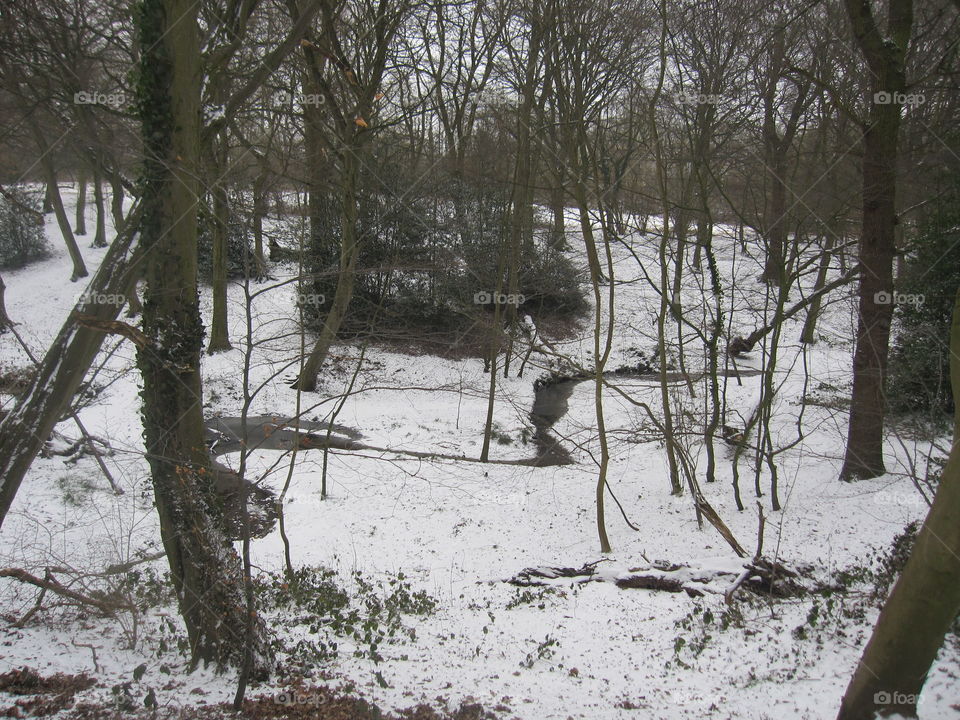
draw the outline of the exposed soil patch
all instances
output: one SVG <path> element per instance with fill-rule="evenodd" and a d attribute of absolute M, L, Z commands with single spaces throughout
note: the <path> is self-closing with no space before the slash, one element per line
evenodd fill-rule
<path fill-rule="evenodd" d="M 59 673 L 44 677 L 32 668 L 24 667 L 0 675 L 0 691 L 10 694 L 23 697 L 15 701 L 13 705 L 3 708 L 0 713 L 4 717 L 22 718 L 27 717 L 43 717 L 53 715 L 72 706 L 74 695 L 95 685 L 96 681 L 85 674 L 73 675 Z"/>
<path fill-rule="evenodd" d="M 120 710 L 91 703 L 82 703 L 68 716 L 69 720 L 125 720 L 131 718 L 149 718 L 153 720 L 218 720 L 222 718 L 240 718 L 254 720 L 464 720 L 496 720 L 497 716 L 477 704 L 465 703 L 455 710 L 420 705 L 393 713 L 386 713 L 370 701 L 323 687 L 296 686 L 271 694 L 261 694 L 245 700 L 240 711 L 234 711 L 231 704 L 225 703 L 209 706 L 198 705 L 193 707 Z"/>

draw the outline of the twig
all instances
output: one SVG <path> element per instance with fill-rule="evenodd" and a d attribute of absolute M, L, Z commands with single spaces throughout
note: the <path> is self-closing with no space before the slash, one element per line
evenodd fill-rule
<path fill-rule="evenodd" d="M 92 644 L 78 643 L 74 640 L 70 640 L 75 647 L 82 647 L 90 649 L 92 656 L 94 667 L 95 673 L 100 673 L 101 669 L 99 665 L 98 660 L 96 649 Z"/>
<path fill-rule="evenodd" d="M 755 563 L 759 560 L 762 555 L 764 536 L 765 522 L 766 520 L 761 503 L 758 500 L 757 504 L 758 514 L 758 529 L 757 546 L 753 561 Z"/>

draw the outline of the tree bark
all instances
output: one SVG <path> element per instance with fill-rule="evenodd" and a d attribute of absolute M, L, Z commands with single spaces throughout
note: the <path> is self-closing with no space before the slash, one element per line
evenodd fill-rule
<path fill-rule="evenodd" d="M 93 173 L 93 183 L 94 197 L 96 209 L 96 225 L 95 236 L 91 247 L 102 248 L 107 246 L 105 223 L 105 207 L 102 183 L 102 174 L 99 168 L 95 167 Z"/>
<path fill-rule="evenodd" d="M 11 326 L 12 322 L 6 312 L 4 297 L 6 288 L 1 275 L 0 277 L 0 333 L 3 333 L 5 329 Z"/>
<path fill-rule="evenodd" d="M 227 309 L 228 266 L 228 240 L 229 206 L 226 190 L 219 182 L 211 190 L 213 209 L 212 270 L 212 295 L 213 303 L 209 342 L 207 350 L 208 355 L 231 350 L 232 346 L 229 339 Z"/>
<path fill-rule="evenodd" d="M 352 298 L 360 246 L 357 230 L 357 201 L 356 192 L 358 165 L 356 156 L 357 148 L 353 147 L 343 151 L 341 185 L 341 235 L 339 267 L 337 282 L 330 308 L 326 316 L 318 338 L 307 359 L 300 375 L 292 386 L 302 391 L 311 392 L 316 391 L 317 377 L 345 317 Z"/>
<path fill-rule="evenodd" d="M 81 169 L 77 183 L 77 201 L 75 211 L 75 234 L 78 236 L 86 235 L 86 228 L 85 215 L 87 191 L 87 173 L 85 169 Z"/>
<path fill-rule="evenodd" d="M 844 0 L 854 35 L 871 71 L 871 112 L 864 130 L 862 226 L 859 254 L 861 269 L 858 328 L 853 361 L 853 390 L 845 456 L 840 476 L 843 481 L 875 477 L 885 473 L 883 454 L 884 406 L 884 386 L 893 309 L 892 301 L 893 285 L 892 266 L 895 250 L 895 214 L 898 141 L 901 113 L 897 98 L 905 89 L 905 65 L 912 27 L 912 0 L 890 0 L 888 37 L 883 36 L 873 16 L 869 0 Z"/>
<path fill-rule="evenodd" d="M 145 152 L 143 244 L 148 253 L 143 321 L 146 344 L 138 349 L 137 361 L 143 377 L 144 438 L 153 481 L 161 535 L 190 644 L 193 664 L 214 663 L 218 669 L 242 664 L 247 647 L 244 629 L 250 620 L 245 607 L 240 559 L 217 521 L 219 509 L 214 490 L 214 466 L 204 444 L 201 379 L 199 369 L 203 333 L 197 293 L 197 208 L 199 188 L 200 63 L 197 6 L 190 0 L 143 0 L 139 20 L 139 45 L 145 49 L 140 64 L 139 106 Z M 252 654 L 258 675 L 269 673 L 270 653 L 262 620 L 255 619 Z"/>
<path fill-rule="evenodd" d="M 46 178 L 50 201 L 60 230 L 72 261 L 73 266 L 71 278 L 71 283 L 88 275 L 82 255 L 76 241 L 59 190 L 55 169 L 49 153 L 50 149 L 43 140 L 38 130 L 33 130 L 42 154 L 40 163 Z"/>
<path fill-rule="evenodd" d="M 918 535 L 912 552 L 879 617 L 877 624 L 842 700 L 837 720 L 871 720 L 877 716 L 896 713 L 908 717 L 917 717 L 917 701 L 928 672 L 943 642 L 944 637 L 960 611 L 960 449 L 960 291 L 955 302 L 951 339 L 951 379 L 956 410 L 953 446 L 931 509 Z"/>
<path fill-rule="evenodd" d="M 81 315 L 107 321 L 115 320 L 121 306 L 117 303 L 96 302 L 99 298 L 122 295 L 130 284 L 130 278 L 139 273 L 134 260 L 130 259 L 130 251 L 136 240 L 140 214 L 139 209 L 133 213 L 108 251 L 84 296 L 66 321 L 41 362 L 33 379 L 14 407 L 0 423 L 0 528 L 27 471 L 56 424 L 63 416 L 102 344 L 104 336 L 102 332 L 78 325 L 76 316 Z"/>

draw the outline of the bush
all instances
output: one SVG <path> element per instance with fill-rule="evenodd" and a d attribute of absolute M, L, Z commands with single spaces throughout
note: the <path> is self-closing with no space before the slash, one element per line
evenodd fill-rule
<path fill-rule="evenodd" d="M 465 181 L 438 165 L 427 172 L 392 146 L 381 144 L 363 164 L 359 180 L 357 232 L 361 245 L 350 312 L 340 329 L 342 338 L 375 332 L 378 338 L 403 342 L 414 338 L 419 345 L 433 343 L 446 348 L 454 341 L 465 347 L 478 340 L 487 341 L 493 304 L 476 304 L 475 294 L 495 292 L 510 221 L 510 185 L 489 178 L 482 182 Z M 524 297 L 518 315 L 532 314 L 538 322 L 578 315 L 588 307 L 583 295 L 582 274 L 564 254 L 552 249 L 546 238 L 525 241 L 520 253 L 517 294 Z M 300 291 L 324 296 L 328 302 L 334 295 L 338 277 L 341 204 L 335 189 L 320 201 L 322 226 L 313 228 L 306 265 L 313 278 Z M 327 307 L 305 308 L 308 327 L 321 328 Z M 501 292 L 508 293 L 505 276 Z"/>
<path fill-rule="evenodd" d="M 12 187 L 7 190 L 7 196 L 0 196 L 0 268 L 18 268 L 49 256 L 49 248 L 45 237 L 43 218 L 40 201 L 35 194 L 16 187 Z"/>
<path fill-rule="evenodd" d="M 895 335 L 890 354 L 887 397 L 890 410 L 895 413 L 928 413 L 939 420 L 945 420 L 954 410 L 950 378 L 949 337 L 956 295 L 960 282 L 960 176 L 953 180 L 952 190 L 943 194 L 919 222 L 916 245 L 908 257 L 906 271 L 898 282 L 897 292 L 906 299 L 922 297 L 922 302 L 898 302 L 895 312 Z"/>

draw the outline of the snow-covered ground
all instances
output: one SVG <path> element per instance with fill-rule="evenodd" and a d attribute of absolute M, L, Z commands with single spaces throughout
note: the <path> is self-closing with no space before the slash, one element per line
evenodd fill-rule
<path fill-rule="evenodd" d="M 342 639 L 339 658 L 320 667 L 317 674 L 392 709 L 443 698 L 453 707 L 469 697 L 508 718 L 832 718 L 877 614 L 871 606 L 863 617 L 833 619 L 828 611 L 809 623 L 813 599 L 765 602 L 742 595 L 731 612 L 721 596 L 617 589 L 611 582 L 522 590 L 501 581 L 528 566 L 578 567 L 602 558 L 608 573 L 660 560 L 697 565 L 729 564 L 734 553 L 709 523 L 698 529 L 691 498 L 671 496 L 664 449 L 648 437 L 645 413 L 612 390 L 604 394 L 611 487 L 637 531 L 631 531 L 607 496 L 607 526 L 614 552 L 600 556 L 594 504 L 599 453 L 592 382 L 577 384 L 565 415 L 554 428 L 576 460 L 574 466 L 538 467 L 418 458 L 382 452 L 330 453 L 327 467 L 328 499 L 320 500 L 323 452 L 303 451 L 292 460 L 268 449 L 250 454 L 245 474 L 279 493 L 290 476 L 284 511 L 293 565 L 321 565 L 335 570 L 350 589 L 354 571 L 375 582 L 403 576 L 438 601 L 433 614 L 403 618 L 417 638 L 383 645 L 381 663 L 353 655 L 351 641 Z M 926 509 L 906 470 L 926 447 L 890 437 L 887 476 L 847 485 L 837 480 L 847 423 L 841 400 L 849 391 L 854 314 L 852 302 L 839 290 L 826 308 L 816 346 L 798 344 L 803 315 L 786 324 L 777 370 L 776 440 L 787 448 L 778 458 L 782 512 L 770 510 L 768 471 L 760 475 L 766 524 L 764 552 L 789 564 L 814 566 L 819 577 L 865 563 Z M 46 565 L 96 570 L 160 548 L 141 436 L 137 374 L 131 345 L 111 337 L 104 346 L 114 352 L 96 380 L 107 388 L 80 415 L 90 433 L 108 439 L 116 452 L 105 460 L 127 493 L 115 497 L 90 457 L 71 467 L 59 457 L 36 460 L 3 527 L 0 564 L 42 572 Z M 131 691 L 140 699 L 152 687 L 161 706 L 232 700 L 235 679 L 202 670 L 186 675 L 184 659 L 173 649 L 158 651 L 158 639 L 181 627 L 173 606 L 151 611 L 135 630 L 123 621 L 39 614 L 23 628 L 0 628 L 0 673 L 26 664 L 43 672 L 92 672 L 100 683 L 82 698 L 110 698 L 112 685 L 133 680 L 133 668 L 147 664 Z M 488 381 L 480 361 L 404 355 L 370 346 L 353 388 L 335 420 L 359 431 L 368 445 L 478 457 L 481 448 Z M 326 419 L 355 372 L 361 348 L 338 345 L 318 394 L 298 396 L 286 384 L 297 348 L 295 284 L 260 293 L 252 307 L 257 345 L 252 354 L 251 385 L 260 386 L 249 413 Z M 69 283 L 69 261 L 54 222 L 47 220 L 53 258 L 4 274 L 7 311 L 34 352 L 41 355 L 85 286 Z M 634 235 L 614 251 L 616 330 L 609 368 L 637 362 L 630 350 L 652 351 L 659 300 L 637 263 L 657 277 L 656 244 L 650 236 Z M 205 414 L 240 415 L 245 328 L 243 287 L 230 287 L 231 352 L 203 358 Z M 493 444 L 493 459 L 529 459 L 533 382 L 549 359 L 535 355 L 524 377 L 499 378 L 494 421 L 510 442 Z M 745 334 L 761 324 L 765 291 L 756 261 L 740 254 L 721 226 L 716 239 L 725 306 L 734 301 L 733 333 Z M 752 553 L 757 533 L 753 470 L 748 456 L 741 461 L 741 489 L 746 511 L 736 511 L 731 484 L 731 449 L 718 442 L 717 483 L 701 485 L 705 496 L 744 546 Z M 922 718 L 959 718 L 958 647 L 949 640 L 919 702 Z M 741 426 L 759 398 L 761 378 L 727 379 L 728 423 Z M 254 567 L 275 574 L 283 569 L 284 546 L 277 530 L 252 545 Z M 17 618 L 30 606 L 34 593 L 9 581 L 1 581 L 0 611 Z M 575 336 L 555 345 L 575 362 L 592 366 L 591 322 Z M 659 386 L 628 377 L 616 384 L 660 413 Z M 678 383 L 673 403 L 702 415 L 706 386 L 701 380 L 693 397 Z M 28 364 L 10 334 L 0 335 L 0 361 L 6 367 Z M 685 286 L 683 301 L 694 316 L 703 311 L 704 293 Z M 695 432 L 689 440 L 702 482 L 705 463 Z M 104 255 L 80 239 L 91 272 Z M 761 349 L 739 362 L 740 369 L 760 368 Z M 272 629 L 284 636 L 307 632 L 277 620 Z M 261 291 L 284 280 L 282 267 L 272 280 L 251 286 Z M 201 304 L 208 321 L 212 298 L 205 287 Z M 701 370 L 704 358 L 690 354 L 687 367 Z M 66 421 L 57 430 L 76 438 L 76 429 Z M 680 415 L 682 426 L 697 429 L 698 421 Z"/>

